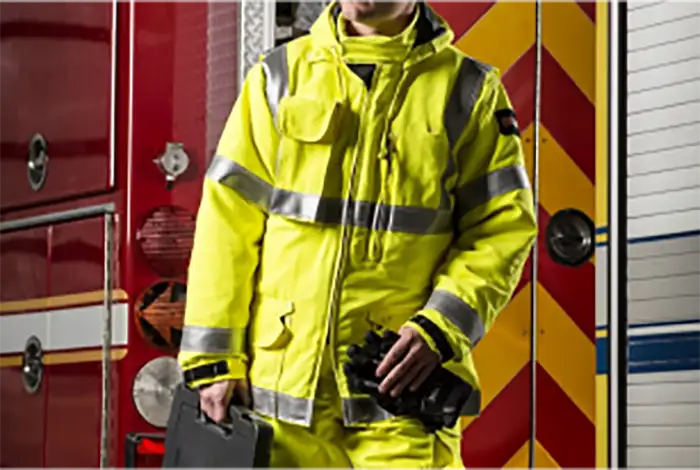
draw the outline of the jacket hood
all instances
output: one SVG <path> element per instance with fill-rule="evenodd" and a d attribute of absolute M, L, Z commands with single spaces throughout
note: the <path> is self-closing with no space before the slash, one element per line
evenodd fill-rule
<path fill-rule="evenodd" d="M 419 10 L 419 16 L 416 23 L 416 36 L 411 55 L 413 59 L 417 61 L 438 52 L 451 44 L 454 37 L 454 33 L 445 20 L 423 1 L 419 0 L 416 5 Z M 328 6 L 311 27 L 310 32 L 314 42 L 318 46 L 324 48 L 333 48 L 338 46 L 339 42 L 337 26 L 341 8 L 339 2 L 333 2 Z"/>

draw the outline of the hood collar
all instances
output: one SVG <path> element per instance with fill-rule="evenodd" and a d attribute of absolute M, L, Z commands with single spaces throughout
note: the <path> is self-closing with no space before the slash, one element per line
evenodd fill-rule
<path fill-rule="evenodd" d="M 414 43 L 406 60 L 408 64 L 418 62 L 449 46 L 454 38 L 454 34 L 447 22 L 422 0 L 417 1 L 419 11 L 415 27 L 416 31 Z M 340 51 L 340 46 L 337 28 L 338 20 L 341 10 L 340 4 L 335 1 L 328 6 L 311 27 L 310 32 L 316 46 L 324 50 Z"/>

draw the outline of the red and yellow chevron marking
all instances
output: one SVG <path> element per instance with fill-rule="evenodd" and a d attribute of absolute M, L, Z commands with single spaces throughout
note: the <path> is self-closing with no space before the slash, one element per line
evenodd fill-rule
<path fill-rule="evenodd" d="M 482 342 L 475 348 L 474 357 L 481 376 L 483 404 L 481 417 L 465 420 L 462 447 L 466 467 L 524 467 L 529 464 L 531 371 L 530 327 L 532 292 L 536 288 L 538 324 L 536 379 L 536 433 L 534 461 L 537 467 L 592 467 L 595 463 L 595 272 L 592 261 L 579 268 L 568 268 L 555 263 L 546 252 L 544 235 L 550 216 L 565 208 L 576 208 L 595 219 L 595 79 L 596 9 L 594 3 L 562 2 L 544 2 L 542 6 L 542 102 L 540 123 L 534 123 L 535 37 L 535 2 L 430 3 L 454 27 L 457 46 L 471 56 L 499 68 L 520 123 L 528 168 L 532 175 L 534 127 L 540 125 L 539 189 L 539 245 L 538 284 L 533 288 L 528 267 L 513 298 Z"/>

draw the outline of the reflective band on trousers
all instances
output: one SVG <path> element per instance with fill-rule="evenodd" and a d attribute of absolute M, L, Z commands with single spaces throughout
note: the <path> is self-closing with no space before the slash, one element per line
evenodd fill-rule
<path fill-rule="evenodd" d="M 194 325 L 186 325 L 183 329 L 180 350 L 192 352 L 216 354 L 239 354 L 244 352 L 244 342 L 246 331 L 245 329 L 236 329 L 209 327 Z"/>
<path fill-rule="evenodd" d="M 256 205 L 266 212 L 292 218 L 330 224 L 341 224 L 344 200 L 337 198 L 331 198 L 279 189 L 266 182 L 239 164 L 225 157 L 216 155 L 207 172 L 207 177 L 232 189 L 248 201 Z M 350 207 L 352 212 L 349 216 L 350 225 L 371 229 L 375 211 L 380 211 L 378 230 L 407 233 L 424 234 L 450 233 L 453 229 L 452 210 L 448 207 L 435 209 L 413 206 L 394 206 L 365 201 L 356 201 Z M 519 166 L 512 166 L 494 171 L 457 190 L 457 206 L 460 217 L 468 211 L 492 198 L 513 190 L 529 188 L 529 183 L 525 170 Z"/>
<path fill-rule="evenodd" d="M 252 386 L 251 393 L 254 410 L 266 416 L 303 426 L 311 426 L 313 415 L 314 401 L 311 399 L 297 398 L 283 393 Z M 378 405 L 375 401 L 368 397 L 342 398 L 343 420 L 346 426 L 361 424 L 367 424 L 389 419 L 393 416 Z M 461 416 L 474 416 L 479 414 L 481 401 L 480 391 L 476 390 L 462 409 Z"/>
<path fill-rule="evenodd" d="M 484 336 L 484 325 L 482 319 L 474 309 L 461 299 L 448 291 L 436 290 L 431 295 L 425 307 L 427 309 L 433 309 L 439 312 L 459 329 L 471 342 L 473 347 Z"/>

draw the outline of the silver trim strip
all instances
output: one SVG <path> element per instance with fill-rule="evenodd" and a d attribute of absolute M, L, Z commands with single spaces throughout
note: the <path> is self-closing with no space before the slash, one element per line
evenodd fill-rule
<path fill-rule="evenodd" d="M 283 393 L 252 386 L 251 393 L 253 404 L 253 409 L 258 412 L 269 417 L 296 424 L 304 426 L 310 426 L 312 419 L 314 400 L 293 397 Z"/>
<path fill-rule="evenodd" d="M 444 125 L 450 146 L 451 150 L 454 151 L 459 139 L 470 120 L 477 100 L 481 91 L 485 77 L 492 67 L 468 57 L 463 58 L 463 59 L 449 99 L 446 106 L 444 117 Z"/>
<path fill-rule="evenodd" d="M 104 204 L 89 206 L 65 211 L 55 212 L 27 218 L 0 222 L 0 233 L 4 232 L 31 228 L 44 225 L 60 223 L 112 213 L 115 211 L 115 203 L 106 203 Z"/>
<path fill-rule="evenodd" d="M 626 119 L 625 110 L 619 109 L 620 83 L 628 77 L 619 75 L 619 60 L 626 60 L 620 49 L 620 35 L 629 33 L 621 30 L 621 18 L 627 10 L 617 2 L 610 2 L 608 22 L 608 104 L 608 178 L 608 220 L 609 234 L 607 258 L 608 264 L 607 287 L 608 297 L 607 304 L 609 348 L 608 402 L 610 407 L 608 411 L 608 464 L 613 468 L 626 461 L 627 448 L 620 448 L 620 434 L 628 432 L 624 421 L 620 420 L 619 407 L 626 391 L 619 389 L 620 375 L 627 373 L 619 367 L 619 354 L 625 354 L 624 345 L 620 344 L 620 333 L 628 327 L 618 318 L 619 290 L 629 288 L 620 284 L 620 270 L 627 268 L 619 263 L 620 240 L 624 240 L 629 234 L 620 232 L 617 222 L 619 218 L 619 204 L 628 202 L 619 200 L 618 187 L 620 169 L 618 164 L 619 158 L 627 158 L 627 155 L 620 155 L 620 138 L 626 139 L 626 136 L 619 136 L 619 119 Z"/>
<path fill-rule="evenodd" d="M 264 69 L 266 82 L 265 87 L 267 102 L 274 121 L 276 119 L 279 104 L 282 98 L 288 94 L 288 88 L 289 82 L 287 56 L 287 45 L 283 44 L 269 52 L 262 60 L 262 66 Z"/>
<path fill-rule="evenodd" d="M 471 342 L 473 347 L 481 340 L 484 335 L 485 331 L 483 322 L 476 310 L 457 296 L 447 291 L 441 290 L 436 290 L 431 295 L 424 309 L 433 309 L 439 312 L 459 329 Z"/>
<path fill-rule="evenodd" d="M 111 74 L 110 118 L 110 144 L 109 179 L 108 181 L 109 189 L 114 189 L 116 178 L 116 121 L 117 120 L 116 111 L 117 79 L 117 57 L 118 51 L 117 47 L 118 25 L 118 2 L 113 0 L 112 7 L 111 56 L 111 63 L 112 67 Z"/>
<path fill-rule="evenodd" d="M 476 179 L 457 189 L 456 194 L 456 208 L 457 220 L 459 220 L 470 211 L 488 202 L 494 198 L 508 193 L 512 191 L 531 188 L 526 169 L 520 165 L 514 165 L 501 168 L 488 173 Z"/>
<path fill-rule="evenodd" d="M 253 409 L 257 412 L 271 418 L 303 426 L 310 426 L 313 418 L 314 400 L 294 397 L 283 393 L 252 386 L 251 393 L 253 404 Z M 342 406 L 343 422 L 346 427 L 359 424 L 368 424 L 390 419 L 395 416 L 381 408 L 371 397 L 342 398 Z M 480 413 L 481 401 L 481 394 L 480 390 L 475 390 L 472 395 L 462 408 L 460 416 L 475 416 Z"/>
<path fill-rule="evenodd" d="M 113 213 L 106 213 L 104 219 L 104 292 L 102 360 L 101 369 L 102 373 L 101 380 L 101 416 L 100 439 L 100 468 L 106 468 L 110 466 L 111 421 L 112 411 L 111 407 L 112 375 L 111 357 L 112 337 L 113 297 L 113 281 L 115 252 L 115 222 Z"/>
<path fill-rule="evenodd" d="M 183 329 L 180 347 L 181 351 L 195 352 L 209 354 L 241 354 L 244 350 L 246 334 L 246 329 L 237 329 L 208 327 L 196 325 L 186 325 Z"/>
<path fill-rule="evenodd" d="M 299 193 L 276 188 L 263 180 L 239 164 L 223 156 L 216 155 L 207 171 L 207 177 L 235 191 L 246 200 L 256 205 L 262 210 L 271 214 L 329 224 L 342 225 L 344 199 L 323 197 L 318 195 Z M 367 228 L 371 228 L 373 215 L 377 206 L 387 215 L 378 229 L 386 231 L 421 234 L 433 234 L 450 233 L 452 229 L 452 213 L 450 209 L 435 209 L 413 206 L 392 206 L 366 201 L 356 201 L 350 206 L 349 225 Z"/>

